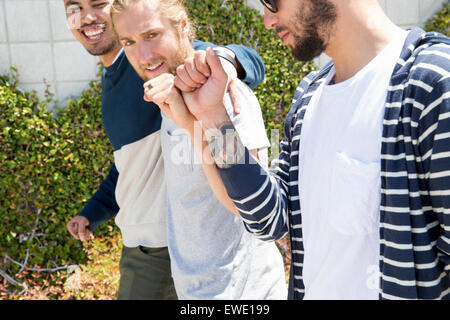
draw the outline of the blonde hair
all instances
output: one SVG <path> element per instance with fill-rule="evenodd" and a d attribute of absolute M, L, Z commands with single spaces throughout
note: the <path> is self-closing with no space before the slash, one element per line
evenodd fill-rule
<path fill-rule="evenodd" d="M 155 0 L 159 2 L 159 7 L 160 13 L 163 17 L 168 19 L 172 24 L 177 31 L 181 30 L 181 26 L 184 21 L 187 21 L 189 31 L 188 36 L 190 42 L 193 42 L 195 38 L 195 32 L 193 24 L 190 21 L 188 17 L 185 5 L 185 0 Z M 122 12 L 126 9 L 131 5 L 135 3 L 149 0 L 114 0 L 111 6 L 110 13 L 112 21 L 114 15 Z"/>

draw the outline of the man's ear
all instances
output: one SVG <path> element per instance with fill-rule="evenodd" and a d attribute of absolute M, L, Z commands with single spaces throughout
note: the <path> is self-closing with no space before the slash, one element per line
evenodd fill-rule
<path fill-rule="evenodd" d="M 190 24 L 188 22 L 187 16 L 186 19 L 185 17 L 181 23 L 181 33 L 183 37 L 187 37 L 188 39 L 190 32 Z"/>

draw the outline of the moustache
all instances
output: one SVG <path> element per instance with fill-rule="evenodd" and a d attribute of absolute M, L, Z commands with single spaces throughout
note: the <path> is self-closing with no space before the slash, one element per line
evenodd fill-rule
<path fill-rule="evenodd" d="M 278 34 L 285 31 L 288 31 L 288 28 L 284 26 L 279 26 L 275 27 L 275 29 L 277 34 Z"/>
<path fill-rule="evenodd" d="M 102 27 L 106 28 L 107 24 L 103 22 L 96 22 L 98 23 L 93 23 L 81 25 L 79 29 L 83 29 L 91 27 Z"/>

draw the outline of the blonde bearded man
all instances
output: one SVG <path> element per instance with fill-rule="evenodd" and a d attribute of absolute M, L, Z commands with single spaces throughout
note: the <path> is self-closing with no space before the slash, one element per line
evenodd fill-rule
<path fill-rule="evenodd" d="M 282 258 L 274 243 L 264 243 L 247 233 L 239 217 L 233 214 L 235 207 L 226 195 L 216 170 L 211 162 L 198 161 L 207 155 L 199 145 L 193 152 L 189 137 L 194 135 L 194 127 L 187 131 L 182 129 L 167 116 L 163 116 L 161 140 L 165 169 L 167 193 L 167 230 L 172 272 L 177 294 L 180 299 L 286 299 L 287 295 Z M 113 24 L 130 62 L 141 77 L 156 90 L 171 87 L 176 94 L 174 73 L 191 72 L 184 66 L 180 66 L 184 61 L 195 58 L 192 42 L 192 30 L 184 8 L 184 1 L 135 0 L 131 1 L 114 1 L 111 12 Z M 237 83 L 240 100 L 245 107 L 239 115 L 235 115 L 229 96 L 225 105 L 246 144 L 262 162 L 267 162 L 267 149 L 269 145 L 259 105 L 251 90 L 242 83 Z M 204 83 L 210 74 L 205 60 L 198 60 L 197 68 L 204 76 Z M 146 99 L 154 100 L 150 92 L 146 88 Z"/>

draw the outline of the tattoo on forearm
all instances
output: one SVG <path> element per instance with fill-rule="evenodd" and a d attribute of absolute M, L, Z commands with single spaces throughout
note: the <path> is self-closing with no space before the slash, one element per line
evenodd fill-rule
<path fill-rule="evenodd" d="M 219 168 L 227 168 L 234 164 L 245 163 L 245 148 L 242 143 L 236 130 L 230 120 L 221 124 L 218 129 L 209 129 L 206 133 L 206 137 L 208 140 L 213 157 L 216 163 Z"/>

